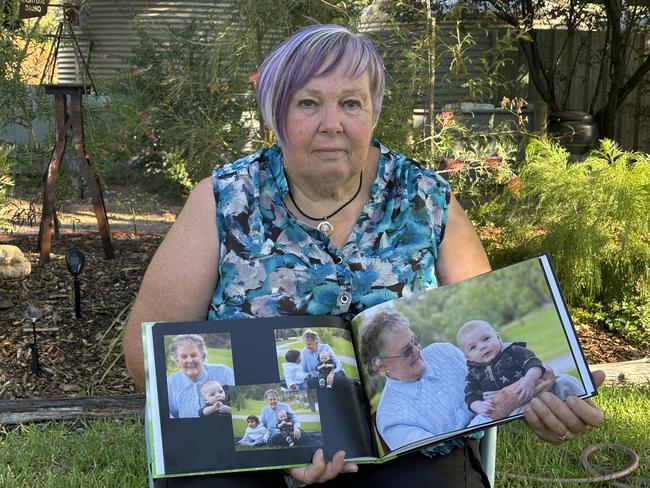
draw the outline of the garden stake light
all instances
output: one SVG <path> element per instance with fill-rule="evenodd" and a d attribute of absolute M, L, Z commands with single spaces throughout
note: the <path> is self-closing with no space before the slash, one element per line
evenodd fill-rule
<path fill-rule="evenodd" d="M 66 264 L 69 272 L 74 278 L 75 311 L 75 318 L 81 318 L 80 292 L 80 286 L 79 275 L 83 268 L 85 261 L 85 255 L 75 248 L 71 248 L 66 254 Z"/>
<path fill-rule="evenodd" d="M 37 375 L 40 373 L 40 367 L 39 362 L 36 335 L 36 329 L 35 325 L 36 321 L 41 317 L 42 313 L 41 309 L 31 304 L 28 304 L 26 312 L 27 317 L 32 320 L 32 325 L 33 341 L 24 347 L 31 349 L 31 372 Z"/>

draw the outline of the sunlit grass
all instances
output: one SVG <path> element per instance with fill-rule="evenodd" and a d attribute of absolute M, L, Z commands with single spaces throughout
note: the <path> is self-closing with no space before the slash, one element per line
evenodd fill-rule
<path fill-rule="evenodd" d="M 73 423 L 63 422 L 26 425 L 2 431 L 0 437 L 0 487 L 23 488 L 76 488 L 81 486 L 104 487 L 144 487 L 146 480 L 146 467 L 142 418 L 125 420 L 99 420 Z M 579 487 L 590 486 L 583 484 L 559 484 L 558 478 L 590 477 L 578 460 L 583 449 L 594 444 L 606 442 L 624 445 L 634 450 L 640 456 L 640 465 L 633 475 L 650 479 L 650 424 L 646 418 L 650 408 L 650 386 L 634 388 L 602 388 L 595 401 L 606 412 L 603 425 L 559 448 L 537 440 L 520 421 L 499 427 L 497 450 L 497 487 Z M 591 457 L 594 463 L 618 469 L 629 463 L 622 457 L 609 451 Z M 549 477 L 551 481 L 515 480 L 508 478 L 508 473 Z M 305 430 L 317 429 L 316 425 L 306 422 L 302 424 Z"/>
<path fill-rule="evenodd" d="M 605 419 L 600 427 L 592 430 L 559 448 L 536 440 L 535 436 L 519 421 L 499 428 L 497 448 L 497 487 L 551 487 L 555 486 L 572 487 L 587 486 L 583 483 L 561 483 L 555 480 L 562 478 L 585 478 L 593 476 L 582 467 L 580 457 L 583 450 L 592 445 L 602 443 L 621 444 L 635 451 L 640 456 L 640 466 L 632 475 L 650 479 L 650 422 L 646 419 L 650 408 L 650 385 L 633 389 L 611 388 L 602 388 L 599 395 L 593 399 L 604 411 Z M 627 458 L 611 450 L 595 452 L 589 459 L 594 464 L 607 467 L 609 472 L 618 471 L 631 463 Z M 550 478 L 546 481 L 513 479 L 509 478 L 508 473 Z"/>

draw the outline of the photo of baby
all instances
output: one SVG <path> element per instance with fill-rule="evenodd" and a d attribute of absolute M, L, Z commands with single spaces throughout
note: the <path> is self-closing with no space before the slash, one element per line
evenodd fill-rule
<path fill-rule="evenodd" d="M 318 371 L 318 383 L 319 387 L 324 388 L 322 387 L 330 388 L 333 386 L 327 382 L 327 378 L 330 373 L 331 372 L 336 369 L 336 365 L 332 359 L 332 355 L 326 350 L 323 350 L 318 354 L 319 360 L 316 366 L 316 370 Z"/>
<path fill-rule="evenodd" d="M 275 334 L 279 370 L 281 374 L 281 389 L 295 391 L 306 389 L 330 389 L 338 387 L 359 386 L 359 373 L 350 332 L 344 329 L 324 327 L 312 329 L 308 328 L 276 329 Z"/>
<path fill-rule="evenodd" d="M 475 320 L 463 324 L 457 334 L 457 343 L 465 355 L 468 369 L 465 390 L 465 398 L 467 405 L 476 415 L 469 424 L 476 425 L 523 412 L 530 399 L 548 389 L 550 385 L 548 381 L 540 382 L 546 373 L 547 380 L 553 381 L 552 371 L 546 368 L 530 349 L 526 349 L 526 342 L 503 342 L 500 335 L 487 321 Z M 553 392 L 563 400 L 570 395 L 579 395 L 584 393 L 584 386 L 573 377 L 565 374 L 559 374 L 554 377 Z M 509 388 L 510 395 L 494 395 L 498 391 L 504 391 Z"/>
<path fill-rule="evenodd" d="M 199 411 L 199 417 L 210 415 L 215 413 L 220 414 L 230 414 L 230 408 L 226 392 L 221 384 L 218 381 L 210 380 L 203 383 L 200 388 L 201 395 L 205 404 Z"/>
<path fill-rule="evenodd" d="M 212 333 L 210 334 L 183 334 L 165 336 L 165 349 L 169 354 L 166 363 L 167 386 L 170 418 L 198 418 L 217 412 L 221 414 L 230 414 L 227 398 L 227 387 L 235 384 L 230 334 L 226 333 Z"/>
<path fill-rule="evenodd" d="M 586 370 L 577 365 L 575 353 L 566 339 L 565 330 L 549 290 L 543 270 L 536 260 L 511 266 L 506 272 L 495 271 L 466 282 L 443 288 L 411 298 L 406 297 L 368 309 L 354 319 L 353 325 L 360 328 L 359 344 L 367 395 L 370 401 L 377 433 L 385 453 L 449 432 L 473 428 L 521 415 L 532 398 L 548 391 L 564 401 L 570 396 L 583 396 L 587 393 L 584 382 Z"/>
<path fill-rule="evenodd" d="M 270 431 L 265 426 L 260 424 L 259 418 L 255 415 L 249 415 L 246 419 L 247 426 L 243 437 L 237 442 L 241 445 L 250 446 L 263 446 L 267 444 L 270 436 Z"/>
<path fill-rule="evenodd" d="M 309 401 L 307 390 L 291 391 L 280 388 L 278 384 L 263 384 L 232 387 L 233 397 L 237 397 L 237 408 L 231 407 L 235 450 L 270 449 L 287 448 L 322 445 L 320 414 L 317 407 Z"/>

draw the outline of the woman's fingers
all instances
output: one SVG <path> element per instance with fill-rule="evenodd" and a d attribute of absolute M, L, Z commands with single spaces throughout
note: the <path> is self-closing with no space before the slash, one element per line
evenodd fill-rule
<path fill-rule="evenodd" d="M 557 444 L 574 438 L 583 433 L 591 426 L 595 426 L 601 423 L 603 418 L 603 411 L 588 399 L 584 400 L 574 396 L 570 397 L 564 402 L 548 391 L 537 397 L 532 399 L 524 413 L 525 420 L 537 436 L 546 441 Z M 602 382 L 603 378 L 599 373 L 597 381 Z"/>
<path fill-rule="evenodd" d="M 325 463 L 322 449 L 318 449 L 314 454 L 311 464 L 301 468 L 295 468 L 287 470 L 289 474 L 305 484 L 320 483 L 333 479 L 341 473 L 348 473 L 355 472 L 359 469 L 356 464 L 344 462 L 345 452 L 341 451 L 337 452 L 329 463 Z"/>
<path fill-rule="evenodd" d="M 341 473 L 349 473 L 356 472 L 358 469 L 357 465 L 352 463 L 344 463 L 345 451 L 338 451 L 333 457 L 332 459 L 326 466 L 325 472 L 322 478 L 317 481 L 322 482 L 320 483 L 333 479 Z"/>
<path fill-rule="evenodd" d="M 599 425 L 602 421 L 604 416 L 603 411 L 590 399 L 582 399 L 575 397 L 569 397 L 566 402 L 566 404 L 576 416 L 578 416 L 587 427 Z"/>
<path fill-rule="evenodd" d="M 603 384 L 604 381 L 606 376 L 605 372 L 601 370 L 597 370 L 592 372 L 592 378 L 595 384 L 595 386 L 599 386 Z"/>

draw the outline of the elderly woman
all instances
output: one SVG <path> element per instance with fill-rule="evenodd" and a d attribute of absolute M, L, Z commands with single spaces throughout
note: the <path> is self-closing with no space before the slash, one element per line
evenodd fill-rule
<path fill-rule="evenodd" d="M 258 69 L 257 100 L 263 119 L 277 137 L 278 143 L 220 168 L 196 186 L 146 271 L 126 332 L 124 346 L 128 367 L 136 385 L 143 386 L 141 321 L 179 321 L 276 316 L 296 314 L 337 315 L 349 319 L 369 306 L 416 291 L 458 281 L 489 270 L 488 260 L 474 229 L 442 178 L 378 142 L 372 135 L 380 113 L 384 89 L 384 68 L 380 57 L 370 40 L 337 25 L 314 25 L 298 31 L 275 48 Z M 361 466 L 359 475 L 334 479 L 335 486 L 393 486 L 397 482 L 433 486 L 432 472 L 468 470 L 465 460 L 439 456 L 433 460 L 416 453 L 384 464 Z M 526 413 L 530 425 L 539 437 L 551 442 L 571 439 L 602 420 L 602 413 L 592 402 L 575 399 L 564 404 L 551 395 L 536 402 Z M 288 470 L 292 477 L 306 484 L 328 482 L 341 473 L 358 471 L 356 465 L 343 463 L 345 452 L 337 452 L 327 464 L 320 448 L 307 467 Z M 274 473 L 216 476 L 218 486 L 268 486 Z M 184 480 L 175 478 L 170 482 L 181 486 Z"/>
<path fill-rule="evenodd" d="M 467 369 L 463 353 L 450 343 L 433 343 L 422 349 L 405 316 L 396 310 L 380 310 L 368 318 L 361 328 L 361 355 L 369 375 L 373 376 L 381 372 L 387 377 L 377 411 L 376 420 L 378 431 L 392 451 L 407 444 L 466 427 L 474 415 L 467 407 L 464 395 L 464 388 Z M 437 453 L 451 451 L 450 447 L 464 447 L 466 442 L 457 440 L 453 443 L 437 447 Z M 475 453 L 468 450 L 467 455 L 471 456 Z M 459 486 L 451 481 L 449 486 Z"/>
<path fill-rule="evenodd" d="M 167 379 L 170 417 L 179 418 L 199 417 L 199 412 L 204 406 L 204 401 L 201 392 L 201 385 L 208 381 L 217 381 L 223 386 L 235 384 L 233 370 L 226 366 L 217 364 L 206 364 L 207 350 L 203 337 L 195 334 L 185 334 L 175 336 L 170 345 L 170 356 L 180 370 L 172 374 Z"/>
<path fill-rule="evenodd" d="M 303 332 L 302 339 L 305 346 L 301 351 L 301 364 L 304 372 L 309 375 L 307 382 L 310 387 L 314 387 L 319 386 L 318 380 L 320 371 L 317 369 L 319 364 L 319 357 L 322 352 L 326 352 L 335 366 L 327 371 L 325 380 L 327 385 L 331 387 L 335 383 L 340 383 L 345 382 L 345 375 L 340 361 L 332 349 L 328 344 L 321 343 L 319 334 L 312 330 L 308 329 Z"/>
<path fill-rule="evenodd" d="M 264 398 L 267 403 L 262 409 L 260 413 L 260 421 L 270 432 L 270 436 L 269 443 L 273 445 L 287 445 L 285 438 L 278 427 L 278 412 L 283 411 L 287 413 L 288 418 L 291 422 L 293 426 L 292 432 L 293 442 L 298 443 L 303 434 L 300 428 L 300 423 L 295 414 L 289 405 L 278 401 L 278 392 L 272 388 L 264 392 Z"/>

